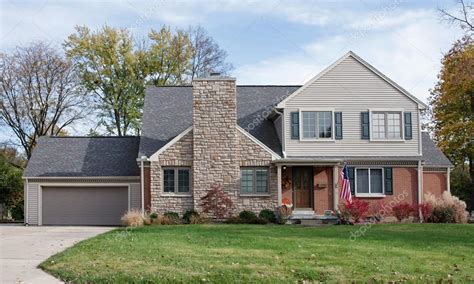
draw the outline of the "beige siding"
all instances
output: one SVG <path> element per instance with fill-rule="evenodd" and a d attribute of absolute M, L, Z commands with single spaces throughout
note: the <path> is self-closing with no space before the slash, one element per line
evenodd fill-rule
<path fill-rule="evenodd" d="M 372 155 L 385 155 L 389 156 L 402 155 L 419 155 L 419 113 L 417 103 L 412 100 L 389 84 L 350 56 L 339 64 L 301 92 L 286 102 L 284 113 L 285 119 L 285 151 L 288 156 L 312 156 L 349 155 L 353 156 Z M 290 113 L 300 108 L 330 108 L 343 113 L 343 140 L 327 141 L 323 142 L 291 140 Z M 400 142 L 378 142 L 361 139 L 360 112 L 377 108 L 386 108 L 401 109 L 412 113 L 413 139 Z"/>
<path fill-rule="evenodd" d="M 31 225 L 38 225 L 39 219 L 39 186 L 40 185 L 36 184 L 29 183 L 27 192 L 28 216 L 27 223 Z"/>
<path fill-rule="evenodd" d="M 140 184 L 130 184 L 130 209 L 141 209 L 141 189 Z"/>

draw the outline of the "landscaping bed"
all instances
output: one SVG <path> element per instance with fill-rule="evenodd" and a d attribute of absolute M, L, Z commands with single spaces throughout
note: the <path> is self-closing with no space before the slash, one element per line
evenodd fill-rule
<path fill-rule="evenodd" d="M 362 226 L 332 226 L 321 228 L 307 228 L 299 226 L 265 225 L 216 225 L 192 225 L 148 226 L 134 229 L 121 228 L 82 242 L 43 262 L 39 267 L 65 281 L 76 283 L 105 282 L 123 283 L 128 282 L 142 283 L 165 282 L 254 282 L 281 283 L 309 281 L 424 281 L 455 280 L 463 282 L 474 281 L 474 226 L 455 224 L 405 224 Z"/>

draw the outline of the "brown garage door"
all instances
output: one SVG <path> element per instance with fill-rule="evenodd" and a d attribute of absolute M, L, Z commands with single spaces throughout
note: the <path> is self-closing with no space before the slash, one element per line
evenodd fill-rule
<path fill-rule="evenodd" d="M 119 225 L 121 216 L 128 210 L 128 187 L 42 187 L 42 221 L 43 225 Z"/>

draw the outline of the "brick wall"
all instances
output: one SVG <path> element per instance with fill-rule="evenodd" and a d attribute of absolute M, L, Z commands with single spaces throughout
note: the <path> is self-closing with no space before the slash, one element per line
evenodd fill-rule
<path fill-rule="evenodd" d="M 434 194 L 436 196 L 441 196 L 443 192 L 447 190 L 447 173 L 445 172 L 424 172 L 423 175 L 423 194 L 430 193 Z"/>
<path fill-rule="evenodd" d="M 313 167 L 314 177 L 314 206 L 316 214 L 323 215 L 325 210 L 334 210 L 333 203 L 333 180 L 332 175 L 333 167 Z M 324 187 L 318 187 L 318 184 L 323 185 L 327 185 Z"/>

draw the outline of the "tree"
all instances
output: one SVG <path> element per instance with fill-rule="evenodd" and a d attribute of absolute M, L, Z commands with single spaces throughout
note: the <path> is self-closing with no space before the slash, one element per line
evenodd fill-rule
<path fill-rule="evenodd" d="M 212 72 L 226 74 L 233 69 L 232 64 L 226 62 L 227 55 L 226 51 L 222 50 L 214 40 L 201 26 L 196 26 L 198 27 L 190 28 L 188 32 L 192 46 L 191 63 L 190 78 L 191 80 L 197 77 L 201 77 L 209 75 Z"/>
<path fill-rule="evenodd" d="M 451 24 L 458 24 L 466 33 L 470 33 L 474 32 L 474 6 L 470 3 L 463 0 L 459 0 L 460 7 L 460 11 L 459 16 L 449 12 L 445 9 L 439 9 L 441 14 L 441 18 Z"/>
<path fill-rule="evenodd" d="M 42 42 L 37 42 L 24 47 L 19 47 L 11 54 L 0 54 L 0 122 L 11 129 L 17 138 L 27 157 L 29 159 L 39 136 L 48 135 L 56 135 L 63 132 L 65 128 L 87 115 L 87 98 L 84 98 L 84 90 L 81 86 L 76 73 L 70 62 L 57 52 Z"/>
<path fill-rule="evenodd" d="M 0 205 L 1 203 L 6 211 L 11 213 L 14 219 L 18 220 L 23 218 L 23 191 L 22 170 L 14 166 L 7 161 L 3 154 L 0 154 Z"/>
<path fill-rule="evenodd" d="M 148 63 L 148 69 L 150 76 L 150 83 L 156 86 L 171 85 L 178 85 L 186 81 L 185 75 L 190 68 L 190 60 L 192 52 L 192 46 L 188 34 L 181 30 L 178 30 L 174 35 L 168 26 L 164 26 L 158 31 L 152 30 L 148 36 L 151 41 L 151 45 L 148 49 L 147 53 Z"/>
<path fill-rule="evenodd" d="M 104 26 L 100 31 L 92 32 L 86 27 L 76 27 L 76 32 L 68 37 L 65 43 L 66 55 L 72 60 L 79 71 L 82 82 L 88 91 L 92 93 L 97 107 L 100 112 L 100 118 L 99 125 L 104 126 L 109 133 L 124 136 L 132 132 L 138 135 L 144 98 L 146 70 L 146 54 L 141 50 L 135 50 L 130 33 L 126 30 Z"/>
<path fill-rule="evenodd" d="M 434 121 L 433 131 L 438 145 L 447 156 L 456 166 L 461 167 L 466 163 L 468 164 L 471 179 L 471 183 L 465 186 L 471 193 L 471 208 L 474 208 L 474 187 L 472 183 L 474 179 L 474 167 L 473 163 L 474 153 L 474 70 L 474 40 L 470 37 L 466 35 L 463 39 L 456 41 L 447 54 L 445 54 L 442 60 L 442 68 L 438 77 L 439 81 L 435 87 L 430 98 Z"/>

